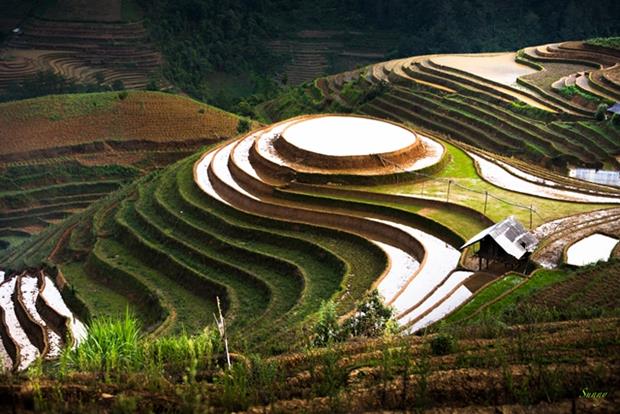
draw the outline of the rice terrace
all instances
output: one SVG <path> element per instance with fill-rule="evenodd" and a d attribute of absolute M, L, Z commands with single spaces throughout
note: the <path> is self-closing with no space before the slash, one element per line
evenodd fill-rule
<path fill-rule="evenodd" d="M 616 413 L 620 404 L 620 3 L 605 0 L 592 4 L 558 1 L 472 2 L 413 0 L 354 2 L 147 0 L 2 0 L 0 10 L 0 411 L 66 413 L 340 413 Z"/>

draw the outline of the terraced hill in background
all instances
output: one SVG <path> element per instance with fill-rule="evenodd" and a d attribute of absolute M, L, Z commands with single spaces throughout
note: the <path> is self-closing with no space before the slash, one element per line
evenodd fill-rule
<path fill-rule="evenodd" d="M 150 42 L 142 22 L 139 9 L 130 2 L 117 0 L 103 3 L 68 0 L 32 3 L 29 14 L 25 13 L 19 25 L 19 33 L 11 33 L 0 49 L 0 92 L 33 76 L 38 72 L 50 70 L 78 83 L 100 83 L 110 85 L 120 82 L 127 88 L 145 88 L 150 80 L 159 80 L 162 57 Z"/>
<path fill-rule="evenodd" d="M 527 48 L 516 53 L 421 56 L 384 62 L 359 70 L 322 78 L 257 107 L 256 113 L 269 120 L 284 119 L 301 112 L 350 111 L 372 115 L 423 127 L 443 134 L 450 139 L 501 155 L 534 162 L 559 171 L 568 166 L 619 167 L 620 133 L 617 126 L 592 119 L 599 103 L 611 104 L 619 97 L 620 87 L 617 76 L 620 71 L 618 50 L 591 45 L 586 42 L 567 42 L 558 44 Z"/>
<path fill-rule="evenodd" d="M 320 30 L 302 30 L 289 38 L 271 41 L 267 46 L 274 54 L 288 57 L 289 61 L 285 64 L 283 72 L 289 85 L 297 85 L 313 80 L 326 74 L 338 72 L 365 65 L 386 59 L 387 55 L 393 52 L 398 42 L 398 35 L 387 31 L 371 33 Z"/>
<path fill-rule="evenodd" d="M 153 92 L 131 92 L 52 96 L 0 104 L 0 135 L 2 142 L 0 150 L 0 248 L 4 249 L 30 235 L 77 212 L 143 174 L 187 156 L 202 146 L 230 137 L 236 133 L 238 117 L 183 97 Z"/>

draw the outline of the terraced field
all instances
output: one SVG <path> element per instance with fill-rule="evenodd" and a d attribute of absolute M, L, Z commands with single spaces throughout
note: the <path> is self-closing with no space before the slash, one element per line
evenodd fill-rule
<path fill-rule="evenodd" d="M 347 110 L 412 124 L 444 135 L 450 139 L 501 155 L 532 161 L 536 164 L 561 171 L 568 165 L 617 168 L 619 133 L 617 127 L 609 129 L 608 123 L 591 120 L 599 103 L 612 103 L 619 90 L 613 79 L 618 67 L 618 53 L 612 49 L 596 48 L 581 42 L 568 42 L 557 45 L 525 49 L 514 54 L 442 55 L 413 57 L 380 63 L 354 72 L 318 79 L 315 83 L 321 95 L 303 104 L 291 100 L 292 94 L 284 95 L 287 105 L 277 100 L 261 105 L 256 111 L 273 121 L 292 116 L 288 108 L 300 106 L 309 111 L 320 111 L 337 103 L 340 111 Z M 576 87 L 585 86 L 570 96 L 562 93 L 569 75 L 580 79 Z M 379 85 L 384 85 L 382 94 L 368 93 Z M 309 96 L 315 96 L 310 91 L 315 85 L 301 88 Z M 551 49 L 551 57 L 542 55 L 542 48 Z M 607 79 L 594 84 L 602 75 L 607 73 Z"/>
<path fill-rule="evenodd" d="M 160 77 L 162 58 L 160 54 L 151 43 L 140 16 L 140 12 L 131 5 L 121 5 L 121 1 L 107 2 L 104 7 L 97 3 L 63 1 L 46 9 L 49 4 L 34 4 L 34 11 L 20 23 L 20 31 L 12 34 L 0 52 L 0 91 L 6 90 L 11 84 L 19 84 L 40 71 L 50 70 L 78 83 L 103 83 L 109 85 L 120 82 L 128 89 L 144 89 L 150 80 Z"/>
<path fill-rule="evenodd" d="M 86 334 L 86 327 L 72 313 L 63 300 L 60 292 L 48 274 L 40 272 L 24 272 L 20 274 L 7 274 L 0 272 L 0 277 L 3 281 L 0 285 L 0 314 L 2 323 L 0 325 L 0 358 L 4 370 L 22 370 L 29 366 L 39 356 L 46 359 L 54 359 L 59 357 L 63 346 L 71 347 L 83 340 Z"/>
<path fill-rule="evenodd" d="M 460 197 L 456 188 L 447 202 L 433 197 L 432 180 L 416 181 L 420 176 L 478 186 L 473 180 L 481 180 L 470 155 L 425 133 L 364 117 L 302 116 L 253 131 L 241 138 L 183 160 L 118 192 L 6 255 L 3 262 L 15 267 L 34 264 L 42 255 L 56 263 L 93 315 L 115 315 L 128 306 L 139 316 L 146 331 L 154 335 L 201 331 L 212 319 L 217 297 L 221 299 L 233 335 L 264 351 L 278 352 L 303 339 L 298 332 L 311 324 L 322 301 L 335 299 L 340 314 L 347 314 L 364 294 L 375 286 L 392 307 L 402 328 L 413 333 L 439 320 L 471 298 L 489 277 L 462 267 L 459 249 L 466 239 L 493 223 L 480 206 Z M 618 201 L 617 192 L 595 186 L 576 192 L 565 185 L 555 189 L 559 195 L 579 194 L 581 203 L 545 200 L 523 193 L 521 202 L 540 201 L 554 218 L 565 215 L 567 210 L 592 211 Z M 375 125 L 385 129 L 383 141 L 365 149 L 355 140 L 345 140 L 325 153 L 309 131 L 322 130 L 322 139 L 331 142 L 346 131 L 333 127 L 333 121 L 351 122 L 345 133 L 355 135 L 374 131 Z M 487 208 L 494 215 L 519 212 L 518 204 L 508 204 L 508 209 Z M 508 191 L 487 183 L 487 192 L 509 198 Z M 427 194 L 417 196 L 421 186 Z"/>
<path fill-rule="evenodd" d="M 540 315 L 521 313 L 531 319 L 518 320 L 517 313 L 540 293 L 564 287 L 574 293 L 586 278 L 561 270 L 546 270 L 564 264 L 567 246 L 594 233 L 620 236 L 617 220 L 620 189 L 566 177 L 567 166 L 618 168 L 620 130 L 612 122 L 594 120 L 593 97 L 602 103 L 613 95 L 584 80 L 606 75 L 617 63 L 613 54 L 570 42 L 508 54 L 429 56 L 396 60 L 314 81 L 262 106 L 262 113 L 277 118 L 305 108 L 314 113 L 340 109 L 358 114 L 299 115 L 267 126 L 254 125 L 248 134 L 217 144 L 238 131 L 239 119 L 183 99 L 162 112 L 164 94 L 97 95 L 60 102 L 55 98 L 6 111 L 16 124 L 7 133 L 16 134 L 24 150 L 7 147 L 1 202 L 7 212 L 0 219 L 4 252 L 0 252 L 0 263 L 10 269 L 40 266 L 45 260 L 69 282 L 75 303 L 93 316 L 118 316 L 130 308 L 149 337 L 200 333 L 212 323 L 220 301 L 231 342 L 249 352 L 277 355 L 308 344 L 322 303 L 334 300 L 340 320 L 353 313 L 357 302 L 375 287 L 392 310 L 402 333 L 453 335 L 460 327 L 496 331 L 502 323 L 536 322 Z M 513 214 L 539 238 L 538 248 L 517 273 L 479 272 L 472 249 L 460 249 L 468 238 Z M 274 357 L 287 368 L 299 390 L 277 396 L 284 410 L 325 402 L 310 384 L 306 356 Z M 617 316 L 611 296 L 597 297 L 601 284 L 614 285 L 617 271 L 606 277 L 595 276 L 582 298 L 572 293 L 569 297 L 597 309 L 589 314 L 545 313 L 547 320 Z M 346 346 L 346 381 L 357 384 L 360 398 L 375 399 L 374 364 Z M 580 342 L 586 335 L 578 322 L 531 327 L 545 332 L 537 343 L 556 356 L 558 342 L 546 338 L 573 332 L 582 349 L 597 348 Z M 501 361 L 506 356 L 495 355 L 492 363 L 525 382 L 529 375 L 515 365 L 530 364 L 530 360 Z M 591 321 L 606 333 L 599 348 L 615 349 L 616 319 Z M 583 355 L 576 351 L 565 368 L 593 378 L 602 373 L 577 362 Z M 415 374 L 433 375 L 436 397 L 441 396 L 441 375 L 459 376 L 448 367 Z M 459 349 L 449 362 L 462 368 L 476 358 Z M 34 232 L 51 222 L 57 222 L 14 249 L 9 245 L 28 231 Z M 383 400 L 396 397 L 397 380 L 386 378 Z M 573 81 L 583 89 L 573 98 L 563 89 Z M 175 163 L 158 171 L 160 153 Z M 48 159 L 38 163 L 21 163 L 22 155 Z M 580 381 L 563 384 L 566 399 Z M 38 145 L 34 128 L 47 138 L 48 145 Z M 618 362 L 601 357 L 599 361 L 613 367 Z M 471 374 L 483 384 L 490 377 Z M 415 348 L 416 339 L 401 349 Z M 503 402 L 515 403 L 514 395 Z"/>
<path fill-rule="evenodd" d="M 318 30 L 303 30 L 294 34 L 290 38 L 275 40 L 269 43 L 269 48 L 273 53 L 291 58 L 284 67 L 284 71 L 288 84 L 297 86 L 305 82 L 311 82 L 315 79 L 328 73 L 340 72 L 371 63 L 383 60 L 397 42 L 398 36 L 394 33 L 386 31 L 366 33 Z"/>
<path fill-rule="evenodd" d="M 50 224 L 82 210 L 97 200 L 149 171 L 185 157 L 203 145 L 212 143 L 235 134 L 238 121 L 236 117 L 188 99 L 159 93 L 130 92 L 126 96 L 112 93 L 54 96 L 0 104 L 0 134 L 2 141 L 0 152 L 0 238 L 3 249 L 31 234 L 37 233 Z"/>

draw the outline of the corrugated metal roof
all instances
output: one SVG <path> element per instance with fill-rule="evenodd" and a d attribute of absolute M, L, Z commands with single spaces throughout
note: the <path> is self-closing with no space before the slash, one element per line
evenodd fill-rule
<path fill-rule="evenodd" d="M 620 102 L 617 102 L 606 110 L 609 112 L 616 113 L 616 114 L 620 114 Z"/>
<path fill-rule="evenodd" d="M 496 243 L 508 254 L 518 259 L 520 259 L 525 253 L 533 251 L 538 242 L 535 236 L 527 231 L 512 215 L 504 220 L 482 231 L 465 243 L 461 248 L 461 250 L 481 240 L 488 235 L 493 238 Z"/>

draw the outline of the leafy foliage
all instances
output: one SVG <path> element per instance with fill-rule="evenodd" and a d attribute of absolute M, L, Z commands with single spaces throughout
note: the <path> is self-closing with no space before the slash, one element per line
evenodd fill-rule
<path fill-rule="evenodd" d="M 337 341 L 342 341 L 352 337 L 379 337 L 383 335 L 388 331 L 393 330 L 393 309 L 385 305 L 378 291 L 374 288 L 371 293 L 358 303 L 354 314 L 345 320 L 341 326 L 338 324 L 335 305 L 333 301 L 323 302 L 319 311 L 319 315 L 318 320 L 314 327 L 314 331 L 313 346 L 325 346 Z"/>
<path fill-rule="evenodd" d="M 454 339 L 451 335 L 445 334 L 439 334 L 431 339 L 430 343 L 431 351 L 433 355 L 446 355 L 452 352 L 455 347 L 455 343 Z"/>
<path fill-rule="evenodd" d="M 100 92 L 110 90 L 110 86 L 102 84 L 101 82 L 84 84 L 76 82 L 52 71 L 51 69 L 46 71 L 40 71 L 31 77 L 19 83 L 15 82 L 10 84 L 6 93 L 0 95 L 0 102 L 24 99 L 48 95 L 59 94 Z M 121 90 L 125 88 L 124 87 L 121 80 L 119 85 L 116 81 L 112 86 L 112 90 Z"/>
<path fill-rule="evenodd" d="M 318 320 L 314 327 L 314 334 L 313 345 L 320 347 L 324 346 L 339 339 L 340 328 L 337 321 L 336 309 L 335 302 L 331 301 L 323 301 L 319 310 L 318 316 Z"/>
<path fill-rule="evenodd" d="M 385 305 L 378 291 L 375 288 L 365 299 L 358 303 L 355 314 L 346 320 L 343 326 L 343 331 L 346 337 L 352 336 L 375 337 L 383 335 L 393 315 L 393 310 Z"/>
<path fill-rule="evenodd" d="M 595 38 L 587 40 L 585 43 L 591 45 L 598 46 L 620 50 L 620 37 L 610 37 L 606 38 Z"/>
<path fill-rule="evenodd" d="M 251 126 L 250 122 L 248 119 L 244 118 L 240 118 L 237 127 L 237 132 L 240 134 L 244 133 L 250 130 Z"/>
<path fill-rule="evenodd" d="M 605 118 L 608 107 L 606 104 L 603 103 L 598 105 L 595 115 L 595 119 L 599 121 L 601 121 L 605 120 Z"/>

